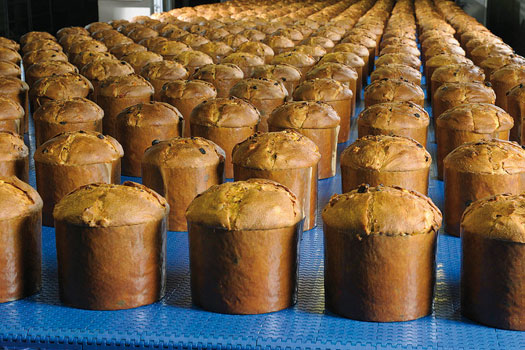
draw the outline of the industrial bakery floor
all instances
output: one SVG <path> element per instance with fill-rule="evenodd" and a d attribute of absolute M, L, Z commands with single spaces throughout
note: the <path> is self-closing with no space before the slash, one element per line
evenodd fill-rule
<path fill-rule="evenodd" d="M 360 322 L 342 318 L 325 310 L 323 280 L 323 236 L 320 212 L 331 196 L 341 192 L 341 180 L 339 175 L 319 182 L 318 211 L 318 227 L 303 234 L 300 252 L 298 303 L 292 308 L 270 314 L 247 316 L 225 315 L 212 313 L 193 307 L 191 300 L 187 232 L 168 232 L 167 249 L 167 282 L 166 295 L 160 302 L 135 309 L 120 311 L 85 311 L 62 306 L 59 300 L 54 230 L 48 227 L 43 227 L 43 287 L 40 293 L 26 299 L 0 305 L 0 348 L 87 349 L 103 348 L 118 349 L 130 348 L 137 349 L 179 348 L 184 349 L 417 349 L 525 349 L 525 332 L 506 331 L 487 327 L 463 318 L 460 313 L 460 239 L 441 233 L 438 240 L 435 297 L 432 315 L 415 321 L 398 323 L 378 323 Z M 443 205 L 443 183 L 436 180 L 436 164 L 432 164 L 429 194 L 441 209 Z M 339 153 L 357 138 L 356 120 L 354 116 L 350 142 L 339 145 Z M 435 160 L 436 147 L 432 130 L 430 130 L 428 148 Z M 31 163 L 31 185 L 35 185 L 34 167 Z M 28 139 L 34 151 L 33 132 Z M 140 179 L 123 177 L 122 181 L 129 180 L 140 181 Z M 362 101 L 358 106 L 357 113 L 363 109 Z"/>

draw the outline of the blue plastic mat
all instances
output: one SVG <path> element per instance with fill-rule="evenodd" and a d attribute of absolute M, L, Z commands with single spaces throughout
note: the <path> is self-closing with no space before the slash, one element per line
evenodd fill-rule
<path fill-rule="evenodd" d="M 325 311 L 323 281 L 323 249 L 322 226 L 304 233 L 301 247 L 298 304 L 290 309 L 266 315 L 240 316 L 215 314 L 192 307 L 189 284 L 188 246 L 186 233 L 168 232 L 167 291 L 165 298 L 160 303 L 131 310 L 103 312 L 80 310 L 62 306 L 58 297 L 54 232 L 45 226 L 43 230 L 43 289 L 39 294 L 23 300 L 0 305 L 0 348 L 17 349 L 31 348 L 54 349 L 93 349 L 98 348 L 121 349 L 193 348 L 200 349 L 411 349 L 525 349 L 525 332 L 504 331 L 483 326 L 461 317 L 459 297 L 460 262 L 460 239 L 443 234 L 439 236 L 438 245 L 436 290 L 433 315 L 415 321 L 399 323 L 369 323 L 344 319 Z M 339 176 L 319 182 L 319 212 L 333 193 L 341 193 L 341 181 Z M 443 182 L 430 179 L 430 196 L 441 209 L 443 204 Z M 430 131 L 428 150 L 435 156 L 432 131 Z M 351 139 L 358 137 L 354 118 Z M 432 179 L 436 174 L 435 163 L 432 168 Z M 34 186 L 34 167 L 30 176 Z M 349 144 L 339 146 L 340 151 Z"/>

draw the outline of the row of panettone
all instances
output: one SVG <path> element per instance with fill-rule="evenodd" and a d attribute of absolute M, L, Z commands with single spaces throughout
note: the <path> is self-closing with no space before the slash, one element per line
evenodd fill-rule
<path fill-rule="evenodd" d="M 295 132 L 256 134 L 234 148 L 233 162 L 236 180 L 256 177 L 276 180 L 292 189 L 268 181 L 254 180 L 214 186 L 191 203 L 188 213 L 193 300 L 196 304 L 213 311 L 233 313 L 254 313 L 274 311 L 289 306 L 295 299 L 296 246 L 305 214 L 305 228 L 313 227 L 316 202 L 317 163 L 322 156 L 313 142 Z M 324 211 L 326 250 L 326 276 L 327 306 L 340 314 L 357 319 L 381 321 L 407 320 L 423 316 L 431 312 L 435 241 L 441 218 L 439 211 L 423 194 L 400 188 L 359 186 L 357 190 L 333 198 Z M 161 264 L 162 241 L 157 238 L 167 214 L 167 203 L 155 193 L 135 184 L 122 185 L 87 185 L 66 196 L 55 208 L 60 281 L 63 301 L 78 307 L 112 309 L 141 305 L 137 295 L 122 298 L 126 286 L 143 287 L 141 296 L 151 302 L 163 294 L 163 273 L 149 273 Z M 381 47 L 373 83 L 365 91 L 365 104 L 369 107 L 359 118 L 359 132 L 383 133 L 372 125 L 374 117 L 404 115 L 406 124 L 426 129 L 429 117 L 418 105 L 424 104 L 424 95 L 417 83 L 419 65 L 415 43 L 416 28 L 412 1 L 379 1 L 357 21 L 352 34 L 372 33 L 376 44 L 371 48 Z M 430 157 L 419 142 L 395 136 L 372 136 L 360 139 L 346 150 L 341 161 L 344 186 L 351 190 L 363 182 L 391 183 L 427 192 Z M 176 195 L 189 194 L 200 178 L 222 181 L 223 153 L 211 142 L 195 138 L 158 141 L 147 151 L 143 164 L 143 182 L 168 198 L 166 179 L 170 180 L 170 190 L 182 188 Z M 113 139 L 93 131 L 61 135 L 41 147 L 37 157 L 59 159 L 62 163 L 81 155 L 75 148 L 86 150 L 102 141 L 118 159 L 123 152 Z M 287 123 L 305 130 L 304 121 L 318 122 L 319 114 L 333 115 L 334 110 L 322 103 L 292 102 L 273 110 L 269 123 Z M 144 257 L 138 277 L 128 271 L 134 261 L 119 261 L 113 253 L 127 254 L 125 247 L 117 246 L 110 234 L 95 240 L 98 231 L 116 233 L 122 241 L 132 242 L 141 233 L 153 240 L 138 255 Z M 240 105 L 235 99 L 207 101 L 188 111 L 190 121 L 201 116 L 207 123 L 221 116 L 223 106 Z M 78 264 L 78 255 L 71 256 L 70 246 L 101 254 L 92 264 Z M 161 105 L 147 103 L 125 109 L 131 123 L 141 121 L 140 114 Z M 97 275 L 97 284 L 83 284 L 101 264 L 118 264 L 114 270 Z M 507 328 L 520 328 L 519 312 L 517 324 L 508 321 L 513 318 L 495 308 L 496 315 L 503 315 L 501 322 L 481 321 Z M 420 29 L 431 22 L 424 10 L 431 3 L 416 1 Z M 91 150 L 94 168 L 91 173 L 117 174 L 118 169 L 97 165 L 97 154 Z M 494 201 L 498 206 L 512 205 L 524 199 L 503 196 Z M 56 170 L 57 178 L 64 179 L 65 168 L 55 164 L 41 173 L 49 174 Z M 122 109 L 122 96 L 117 95 L 107 108 Z M 189 159 L 198 155 L 201 162 L 173 157 L 182 149 Z M 116 275 L 130 276 L 129 280 L 109 285 Z M 201 164 L 191 173 L 181 165 Z M 137 217 L 125 216 L 124 209 L 138 212 Z M 384 260 L 372 256 L 370 252 L 383 253 Z M 277 251 L 282 252 L 276 260 L 268 261 Z M 424 54 L 427 63 L 436 53 Z M 408 74 L 415 82 L 408 82 L 403 77 Z M 366 78 L 367 71 L 362 69 L 360 79 Z M 322 94 L 316 93 L 314 99 L 323 99 Z M 413 164 L 416 169 L 406 168 L 406 163 Z M 485 204 L 471 207 L 488 209 Z M 385 28 L 385 23 L 392 9 L 392 15 Z M 82 237 L 93 237 L 87 244 Z M 399 54 L 398 50 L 406 48 L 406 54 Z M 400 126 L 402 132 L 413 132 Z M 334 156 L 335 142 L 330 146 Z M 309 115 L 309 110 L 322 112 Z M 335 158 L 330 156 L 331 169 Z M 405 283 L 413 278 L 419 282 Z M 353 261 L 354 253 L 361 257 Z M 424 133 L 418 130 L 423 142 Z M 128 236 L 123 231 L 137 234 Z M 177 210 L 184 215 L 185 208 Z M 339 269 L 343 263 L 348 269 Z"/>

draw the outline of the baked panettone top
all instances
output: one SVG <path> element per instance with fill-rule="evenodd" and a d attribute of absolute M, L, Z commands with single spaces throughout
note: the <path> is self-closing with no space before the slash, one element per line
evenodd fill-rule
<path fill-rule="evenodd" d="M 225 152 L 218 145 L 211 141 L 200 137 L 185 138 L 177 137 L 163 141 L 153 141 L 152 146 L 147 149 L 143 158 L 143 163 L 156 165 L 160 167 L 175 168 L 199 168 L 217 165 L 224 162 L 225 158 Z"/>
<path fill-rule="evenodd" d="M 53 40 L 43 39 L 45 40 L 38 40 L 32 41 L 23 46 L 21 50 L 24 54 L 25 53 L 37 50 L 54 50 L 63 51 L 63 47 L 57 42 Z M 6 52 L 1 55 L 7 58 L 11 57 L 13 62 L 20 62 L 20 57 L 17 51 L 11 48 L 7 48 L 8 50 L 12 50 L 12 53 Z"/>
<path fill-rule="evenodd" d="M 77 98 L 79 97 L 65 100 L 54 100 L 47 103 L 40 107 L 34 112 L 33 117 L 35 121 L 40 121 L 40 120 L 55 124 L 80 123 L 101 120 L 104 115 L 103 109 L 93 102 L 85 98 Z"/>
<path fill-rule="evenodd" d="M 109 52 L 119 58 L 129 54 L 133 52 L 144 52 L 148 50 L 145 46 L 135 43 L 127 43 L 125 44 L 117 45 L 113 47 L 109 50 Z"/>
<path fill-rule="evenodd" d="M 279 128 L 294 129 L 313 129 L 336 128 L 340 123 L 340 118 L 336 111 L 328 104 L 318 101 L 297 101 L 293 102 L 289 102 L 273 110 L 268 120 L 268 124 Z"/>
<path fill-rule="evenodd" d="M 110 59 L 103 59 L 94 61 L 83 66 L 80 73 L 91 81 L 101 81 L 109 77 L 127 75 L 134 74 L 134 69 L 127 62 Z"/>
<path fill-rule="evenodd" d="M 293 94 L 294 100 L 319 101 L 338 101 L 352 98 L 353 94 L 351 90 L 345 85 L 333 79 L 325 78 L 315 78 L 317 79 L 308 80 L 303 82 L 295 89 Z"/>
<path fill-rule="evenodd" d="M 23 138 L 19 135 L 15 133 L 8 131 L 0 131 L 0 161 L 11 161 L 21 159 L 28 157 L 29 153 L 29 148 L 25 144 Z"/>
<path fill-rule="evenodd" d="M 0 120 L 11 120 L 22 119 L 25 114 L 23 107 L 17 102 L 11 99 L 4 97 L 0 97 Z"/>
<path fill-rule="evenodd" d="M 307 54 L 295 51 L 291 51 L 289 52 L 285 52 L 274 56 L 272 60 L 272 64 L 288 64 L 298 68 L 307 67 L 313 66 L 317 61 L 311 56 Z"/>
<path fill-rule="evenodd" d="M 212 41 L 200 46 L 196 49 L 205 53 L 212 57 L 217 56 L 224 57 L 230 54 L 234 51 L 233 48 L 222 42 L 218 42 Z"/>
<path fill-rule="evenodd" d="M 232 152 L 232 160 L 233 164 L 247 168 L 257 169 L 272 170 L 293 169 L 309 167 L 318 163 L 321 157 L 320 153 L 316 144 L 308 138 L 292 130 L 286 130 L 278 132 L 257 133 L 235 146 Z"/>
<path fill-rule="evenodd" d="M 297 45 L 290 51 L 294 52 L 298 52 L 306 54 L 315 58 L 316 59 L 318 59 L 326 54 L 327 54 L 327 50 L 321 46 L 317 45 Z"/>
<path fill-rule="evenodd" d="M 260 119 L 260 114 L 254 106 L 240 98 L 232 97 L 228 98 L 216 98 L 205 101 L 196 106 L 193 110 L 190 117 L 191 124 L 215 127 L 236 128 L 257 125 Z"/>
<path fill-rule="evenodd" d="M 106 52 L 109 51 L 105 44 L 99 41 L 93 39 L 93 40 L 84 41 L 80 42 L 76 42 L 72 44 L 68 51 L 69 56 L 70 55 L 74 55 L 79 53 L 83 51 Z"/>
<path fill-rule="evenodd" d="M 85 51 L 76 55 L 72 58 L 71 63 L 78 67 L 80 69 L 87 64 L 93 62 L 97 60 L 102 60 L 109 59 L 118 60 L 115 56 L 108 52 L 99 52 Z"/>
<path fill-rule="evenodd" d="M 522 101 L 525 100 L 525 84 L 521 83 L 520 83 L 508 91 L 507 90 L 506 96 Z"/>
<path fill-rule="evenodd" d="M 29 90 L 29 86 L 23 81 L 18 78 L 14 77 L 10 77 L 0 76 L 0 91 L 4 94 L 16 94 L 23 93 Z"/>
<path fill-rule="evenodd" d="M 110 136 L 106 136 L 94 131 L 74 131 L 59 134 L 39 146 L 35 151 L 34 158 L 36 162 L 51 164 L 66 165 L 70 166 L 96 164 L 101 163 L 110 163 L 122 157 L 124 153 L 122 147 L 115 139 Z"/>
<path fill-rule="evenodd" d="M 464 144 L 455 149 L 445 157 L 444 162 L 445 169 L 449 168 L 459 172 L 476 173 L 499 175 L 508 175 L 521 173 L 525 173 L 525 150 L 521 146 L 514 142 L 493 139 L 469 143 Z"/>
<path fill-rule="evenodd" d="M 341 155 L 341 166 L 349 167 L 355 169 L 367 169 L 375 171 L 389 172 L 412 171 L 430 167 L 432 160 L 430 155 L 422 145 L 416 141 L 410 138 L 398 136 L 380 135 L 368 135 L 358 139 L 344 150 Z"/>
<path fill-rule="evenodd" d="M 210 56 L 203 52 L 194 50 L 186 51 L 180 53 L 175 56 L 174 60 L 180 63 L 184 66 L 198 67 L 203 66 L 209 64 L 213 64 L 213 60 Z"/>
<path fill-rule="evenodd" d="M 396 79 L 407 80 L 411 82 L 421 81 L 422 75 L 420 71 L 416 69 L 406 65 L 402 64 L 393 64 L 386 64 L 382 66 L 378 67 L 372 72 L 370 76 L 371 82 L 378 80 L 385 79 Z"/>
<path fill-rule="evenodd" d="M 164 61 L 151 62 L 144 66 L 141 71 L 140 74 L 149 81 L 156 79 L 167 80 L 171 80 L 188 79 L 189 74 L 186 68 L 181 64 L 177 62 L 169 60 L 162 60 Z"/>
<path fill-rule="evenodd" d="M 377 58 L 375 62 L 376 67 L 378 67 L 389 64 L 404 64 L 409 66 L 415 69 L 419 69 L 421 62 L 419 58 L 415 56 L 409 54 L 399 53 L 388 53 L 390 54 L 385 54 Z"/>
<path fill-rule="evenodd" d="M 85 227 L 113 227 L 137 225 L 161 220 L 166 217 L 169 211 L 169 206 L 164 198 L 145 186 L 134 182 L 126 181 L 122 185 L 97 183 L 81 186 L 61 199 L 55 206 L 53 214 L 56 221 L 66 222 L 68 224 Z"/>
<path fill-rule="evenodd" d="M 449 129 L 460 130 L 484 134 L 490 134 L 509 130 L 513 127 L 514 123 L 513 117 L 511 116 L 501 108 L 489 103 L 467 103 L 449 109 L 443 113 L 437 118 L 436 122 L 438 126 Z"/>
<path fill-rule="evenodd" d="M 507 241 L 525 244 L 525 194 L 514 195 L 508 194 L 499 194 L 494 196 L 473 202 L 464 212 L 461 222 L 461 226 L 462 232 L 468 231 L 469 234 L 492 239 Z"/>
<path fill-rule="evenodd" d="M 498 81 L 504 83 L 512 83 L 517 84 L 525 81 L 525 65 L 517 64 L 510 64 L 505 66 L 493 72 L 490 77 L 490 81 L 493 82 Z"/>
<path fill-rule="evenodd" d="M 154 92 L 153 86 L 144 78 L 136 74 L 130 74 L 130 75 L 110 77 L 103 80 L 99 86 L 99 95 L 102 96 L 117 98 L 124 97 L 138 97 L 146 95 L 152 96 Z"/>
<path fill-rule="evenodd" d="M 287 64 L 268 64 L 266 65 L 258 66 L 254 68 L 252 75 L 253 78 L 263 78 L 276 80 L 280 81 L 284 83 L 288 81 L 291 82 L 299 82 L 302 76 L 300 71 L 295 67 L 291 65 Z"/>
<path fill-rule="evenodd" d="M 24 54 L 23 59 L 23 63 L 25 67 L 28 67 L 35 63 L 44 61 L 48 61 L 52 60 L 57 61 L 68 61 L 68 57 L 64 52 L 56 50 L 39 50 L 35 51 L 32 51 Z"/>
<path fill-rule="evenodd" d="M 249 100 L 254 99 L 264 100 L 275 99 L 283 99 L 288 96 L 288 92 L 282 83 L 276 80 L 263 78 L 250 78 L 241 80 L 234 85 L 230 91 L 230 95 L 233 96 Z"/>
<path fill-rule="evenodd" d="M 0 177 L 0 220 L 7 220 L 30 215 L 42 209 L 43 203 L 41 198 L 37 191 L 28 184 L 15 177 Z"/>
<path fill-rule="evenodd" d="M 340 51 L 336 52 L 329 53 L 323 56 L 319 62 L 321 64 L 327 62 L 334 62 L 341 63 L 347 65 L 351 67 L 364 67 L 365 63 L 363 59 L 355 53 L 351 52 Z"/>
<path fill-rule="evenodd" d="M 326 63 L 321 63 L 315 66 L 306 74 L 305 79 L 309 80 L 317 78 L 327 78 L 336 80 L 342 82 L 353 81 L 357 81 L 358 77 L 358 74 L 355 69 L 349 66 L 345 65 L 341 63 L 333 62 L 324 62 Z"/>
<path fill-rule="evenodd" d="M 20 66 L 14 63 L 6 61 L 0 61 L 0 76 L 6 76 L 15 77 L 19 78 L 21 75 L 21 70 Z"/>
<path fill-rule="evenodd" d="M 65 61 L 43 61 L 32 65 L 26 70 L 25 75 L 33 78 L 36 80 L 42 77 L 45 77 L 53 75 L 61 75 L 67 73 L 78 73 L 78 69 L 70 63 Z"/>
<path fill-rule="evenodd" d="M 364 184 L 349 192 L 333 196 L 322 212 L 324 224 L 332 229 L 340 230 L 359 237 L 363 237 L 375 235 L 388 236 L 407 236 L 421 234 L 437 233 L 441 225 L 442 216 L 439 210 L 429 198 L 417 192 L 394 186 L 384 186 L 370 187 Z"/>
<path fill-rule="evenodd" d="M 388 102 L 375 104 L 366 108 L 359 114 L 358 119 L 359 125 L 366 125 L 370 127 L 387 130 L 390 129 L 395 130 L 416 128 L 420 128 L 428 126 L 430 121 L 428 113 L 420 106 L 409 101 L 400 101 L 398 102 Z"/>
<path fill-rule="evenodd" d="M 147 64 L 151 62 L 155 62 L 162 61 L 163 57 L 159 54 L 149 51 L 145 51 L 143 52 L 133 52 L 126 55 L 121 58 L 121 60 L 127 62 L 135 69 L 137 74 L 141 72 L 139 71 Z"/>
<path fill-rule="evenodd" d="M 66 73 L 66 74 L 44 77 L 36 81 L 31 88 L 29 92 L 30 96 L 37 98 L 44 97 L 50 99 L 66 99 L 74 97 L 86 97 L 93 92 L 93 86 L 87 78 L 77 73 Z"/>
<path fill-rule="evenodd" d="M 333 48 L 333 52 L 351 52 L 359 56 L 360 57 L 368 57 L 369 53 L 368 49 L 364 46 L 356 43 L 342 43 L 337 45 Z"/>
<path fill-rule="evenodd" d="M 432 81 L 449 83 L 454 82 L 484 82 L 485 78 L 485 75 L 482 69 L 477 66 L 469 64 L 463 63 L 458 63 L 460 64 L 455 64 L 443 66 L 438 67 L 434 72 L 431 77 Z"/>
<path fill-rule="evenodd" d="M 443 101 L 455 103 L 489 103 L 494 104 L 496 98 L 496 94 L 492 88 L 490 83 L 468 82 L 454 82 L 452 83 L 444 83 L 437 89 L 434 95 L 434 99 L 437 101 Z"/>
<path fill-rule="evenodd" d="M 7 47 L 15 50 L 18 51 L 20 50 L 20 45 L 14 40 L 8 38 L 2 37 L 0 37 L 0 46 L 5 47 Z"/>
<path fill-rule="evenodd" d="M 216 89 L 213 84 L 202 80 L 175 80 L 165 84 L 162 88 L 163 92 L 166 97 L 173 99 L 199 99 L 203 98 L 207 99 L 216 97 L 217 93 Z"/>
<path fill-rule="evenodd" d="M 192 77 L 194 79 L 198 79 L 206 81 L 223 80 L 240 80 L 244 78 L 244 73 L 237 65 L 228 63 L 221 64 L 208 64 L 203 66 L 196 70 Z"/>
<path fill-rule="evenodd" d="M 433 68 L 447 65 L 463 63 L 474 65 L 474 63 L 469 59 L 462 55 L 448 54 L 441 54 L 432 57 L 425 61 L 425 66 L 428 68 Z"/>
<path fill-rule="evenodd" d="M 117 123 L 135 127 L 152 126 L 171 125 L 172 128 L 176 128 L 176 125 L 182 122 L 183 118 L 181 113 L 174 107 L 168 103 L 152 101 L 148 103 L 140 103 L 126 108 L 117 115 Z"/>
<path fill-rule="evenodd" d="M 51 34 L 47 32 L 37 31 L 33 31 L 26 33 L 21 36 L 19 41 L 22 46 L 32 41 L 37 40 L 42 40 L 46 39 L 56 41 L 57 39 Z"/>
<path fill-rule="evenodd" d="M 245 52 L 257 55 L 258 56 L 263 58 L 267 56 L 271 56 L 275 55 L 273 49 L 269 46 L 261 42 L 248 41 L 243 43 L 238 47 L 237 52 Z"/>
<path fill-rule="evenodd" d="M 236 52 L 224 57 L 221 63 L 230 63 L 235 64 L 242 67 L 264 65 L 264 59 L 257 55 L 251 53 L 243 52 Z"/>
<path fill-rule="evenodd" d="M 370 97 L 374 100 L 386 102 L 399 100 L 400 101 L 417 101 L 424 98 L 424 93 L 421 87 L 414 84 L 408 81 L 399 79 L 381 79 L 373 82 L 366 87 L 364 93 L 365 97 Z"/>
<path fill-rule="evenodd" d="M 286 187 L 271 180 L 255 179 L 244 181 L 230 182 L 214 186 L 197 196 L 189 206 L 186 212 L 186 217 L 190 224 L 198 224 L 226 230 L 261 230 L 283 228 L 296 225 L 303 219 L 302 210 L 296 196 Z"/>
<path fill-rule="evenodd" d="M 189 51 L 192 50 L 189 46 L 181 42 L 175 41 L 167 41 L 159 43 L 152 48 L 151 51 L 161 55 L 164 56 L 173 56 L 185 51 Z"/>

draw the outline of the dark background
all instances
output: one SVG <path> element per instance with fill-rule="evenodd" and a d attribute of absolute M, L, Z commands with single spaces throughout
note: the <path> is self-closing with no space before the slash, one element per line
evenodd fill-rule
<path fill-rule="evenodd" d="M 62 27 L 77 25 L 83 26 L 98 19 L 98 9 L 97 0 L 0 0 L 0 36 L 4 36 L 17 39 L 23 34 L 32 30 L 40 30 L 54 33 Z M 486 26 L 496 34 L 500 36 L 520 54 L 525 56 L 525 0 L 487 0 L 487 11 Z M 176 7 L 187 5 L 193 6 L 205 3 L 213 3 L 218 1 L 195 0 L 174 0 L 170 1 Z M 469 2 L 464 0 L 461 2 Z"/>

